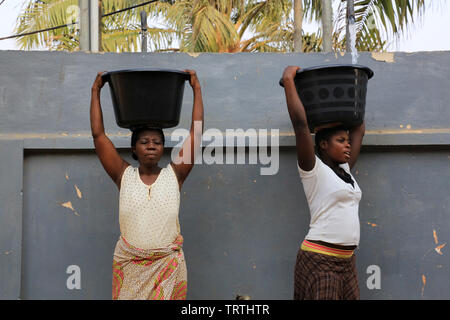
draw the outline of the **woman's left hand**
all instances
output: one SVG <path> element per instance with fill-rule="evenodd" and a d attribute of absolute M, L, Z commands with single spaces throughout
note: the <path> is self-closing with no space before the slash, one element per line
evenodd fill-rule
<path fill-rule="evenodd" d="M 183 70 L 191 75 L 190 76 L 189 82 L 190 84 L 193 89 L 198 88 L 200 88 L 200 83 L 196 73 L 196 71 L 187 69 L 188 70 Z"/>

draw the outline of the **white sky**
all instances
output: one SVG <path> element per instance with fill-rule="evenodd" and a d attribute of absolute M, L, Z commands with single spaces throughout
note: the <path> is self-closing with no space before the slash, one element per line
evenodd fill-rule
<path fill-rule="evenodd" d="M 408 52 L 427 51 L 450 51 L 450 3 L 447 1 L 431 0 L 426 0 L 428 3 L 425 14 L 422 19 L 416 19 L 415 24 L 411 26 L 408 35 L 403 35 L 398 42 L 390 45 L 388 51 L 404 51 Z M 0 7 L 0 37 L 8 36 L 14 34 L 14 26 L 23 4 L 27 0 L 5 0 Z M 19 50 L 14 39 L 0 40 L 0 50 Z M 315 31 L 316 25 L 304 25 L 305 31 Z M 439 2 L 439 6 L 430 6 L 431 2 Z"/>

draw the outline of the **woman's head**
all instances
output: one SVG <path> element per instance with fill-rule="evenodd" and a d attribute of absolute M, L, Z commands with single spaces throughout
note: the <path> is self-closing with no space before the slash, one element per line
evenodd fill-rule
<path fill-rule="evenodd" d="M 157 164 L 163 154 L 164 149 L 165 139 L 163 131 L 159 128 L 145 127 L 138 127 L 140 128 L 133 129 L 132 132 L 131 142 L 132 154 L 133 159 L 137 160 L 143 164 Z"/>
<path fill-rule="evenodd" d="M 315 144 L 316 152 L 320 158 L 328 158 L 334 162 L 339 164 L 348 162 L 350 158 L 350 152 L 351 152 L 349 135 L 347 127 L 341 126 L 335 126 L 337 127 L 326 128 L 318 131 L 315 135 Z"/>

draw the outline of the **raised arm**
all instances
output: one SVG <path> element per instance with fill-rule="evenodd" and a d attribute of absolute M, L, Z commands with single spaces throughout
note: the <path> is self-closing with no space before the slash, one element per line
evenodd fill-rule
<path fill-rule="evenodd" d="M 283 80 L 288 110 L 295 134 L 296 140 L 297 157 L 299 166 L 302 170 L 309 171 L 313 169 L 315 164 L 315 156 L 314 145 L 307 122 L 306 113 L 303 105 L 297 93 L 294 81 L 298 69 L 301 68 L 294 66 L 288 66 L 283 73 Z"/>
<path fill-rule="evenodd" d="M 351 154 L 349 162 L 348 162 L 351 169 L 355 165 L 360 152 L 361 147 L 363 139 L 365 132 L 365 125 L 364 121 L 361 125 L 357 126 L 354 127 L 350 129 L 349 136 L 351 144 Z"/>
<path fill-rule="evenodd" d="M 204 120 L 204 114 L 202 97 L 201 86 L 195 71 L 191 70 L 184 70 L 190 74 L 190 78 L 189 82 L 193 90 L 193 106 L 190 133 L 183 144 L 182 148 L 179 153 L 177 159 L 171 163 L 177 176 L 180 188 L 184 182 L 194 165 L 196 157 L 200 150 Z"/>
<path fill-rule="evenodd" d="M 99 72 L 95 80 L 91 90 L 91 100 L 90 115 L 91 129 L 95 150 L 105 170 L 115 183 L 120 190 L 120 183 L 123 172 L 129 164 L 121 158 L 111 140 L 106 136 L 104 128 L 102 112 L 100 102 L 100 93 L 101 89 L 104 85 L 104 81 L 101 76 L 104 72 Z"/>

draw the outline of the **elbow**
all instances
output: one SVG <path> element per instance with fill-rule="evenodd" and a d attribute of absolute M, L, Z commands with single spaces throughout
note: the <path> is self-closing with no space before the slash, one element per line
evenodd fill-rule
<path fill-rule="evenodd" d="M 94 141 L 98 139 L 104 135 L 106 133 L 99 131 L 92 131 L 92 137 Z"/>
<path fill-rule="evenodd" d="M 196 135 L 202 135 L 203 131 L 204 125 L 203 117 L 201 117 L 197 119 L 193 119 L 191 125 L 190 133 Z"/>
<path fill-rule="evenodd" d="M 198 126 L 192 130 L 191 130 L 190 134 L 192 138 L 193 136 L 194 141 L 199 141 L 201 138 L 202 140 L 203 130 L 202 126 Z"/>
<path fill-rule="evenodd" d="M 364 136 L 365 132 L 365 124 L 363 121 L 363 123 L 354 127 L 350 129 L 350 133 L 351 135 L 355 135 Z"/>
<path fill-rule="evenodd" d="M 309 131 L 308 123 L 305 121 L 301 119 L 297 119 L 299 120 L 293 120 L 292 123 L 293 127 L 295 131 L 300 131 L 307 130 Z"/>
<path fill-rule="evenodd" d="M 365 133 L 365 124 L 363 123 L 359 126 L 358 130 L 358 134 L 362 137 L 364 137 Z"/>

